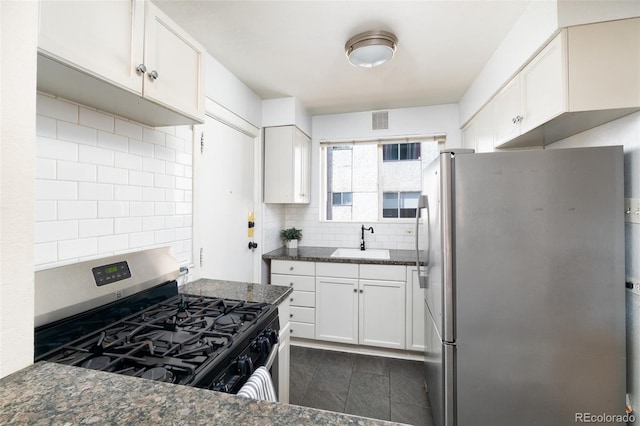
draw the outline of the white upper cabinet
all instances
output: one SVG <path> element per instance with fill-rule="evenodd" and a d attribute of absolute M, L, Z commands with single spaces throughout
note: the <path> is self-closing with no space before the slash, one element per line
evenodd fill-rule
<path fill-rule="evenodd" d="M 41 1 L 39 10 L 38 63 L 38 89 L 74 101 L 153 126 L 200 123 L 204 122 L 203 58 L 204 49 L 200 45 L 151 3 L 140 0 L 115 0 L 111 1 Z"/>
<path fill-rule="evenodd" d="M 640 110 L 640 18 L 622 20 L 570 27 L 563 30 L 511 80 L 497 93 L 488 106 L 495 106 L 494 133 L 494 148 L 505 148 L 538 146 L 551 143 Z M 481 131 L 475 129 L 476 135 Z"/>
<path fill-rule="evenodd" d="M 305 204 L 310 202 L 310 167 L 311 139 L 294 125 L 265 128 L 264 198 L 265 203 Z"/>

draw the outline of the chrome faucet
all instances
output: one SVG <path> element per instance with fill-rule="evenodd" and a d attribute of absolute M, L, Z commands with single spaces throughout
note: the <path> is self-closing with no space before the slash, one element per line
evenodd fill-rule
<path fill-rule="evenodd" d="M 373 227 L 365 228 L 365 226 L 363 224 L 361 227 L 361 239 L 360 250 L 364 251 L 365 249 L 364 231 L 369 231 L 372 233 L 374 233 L 374 231 Z"/>

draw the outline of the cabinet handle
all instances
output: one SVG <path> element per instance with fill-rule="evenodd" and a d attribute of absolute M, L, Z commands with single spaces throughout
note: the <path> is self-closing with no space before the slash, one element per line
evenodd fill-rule
<path fill-rule="evenodd" d="M 136 70 L 138 73 L 139 74 L 145 74 L 147 70 L 146 66 L 143 64 L 139 64 L 136 69 Z"/>
<path fill-rule="evenodd" d="M 522 122 L 523 118 L 524 117 L 517 115 L 519 116 L 517 116 L 512 119 L 512 123 L 515 124 Z"/>
<path fill-rule="evenodd" d="M 155 69 L 148 74 L 150 79 L 153 80 L 155 80 L 159 78 L 158 72 Z"/>

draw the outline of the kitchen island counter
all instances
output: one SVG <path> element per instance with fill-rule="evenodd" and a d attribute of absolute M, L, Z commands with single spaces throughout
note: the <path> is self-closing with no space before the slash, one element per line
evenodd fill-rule
<path fill-rule="evenodd" d="M 252 302 L 264 302 L 270 304 L 278 305 L 292 292 L 292 288 L 283 286 L 255 284 L 251 283 L 227 281 L 214 279 L 201 279 L 179 286 L 179 292 L 183 294 L 188 294 L 200 296 L 226 298 L 224 299 L 242 300 Z"/>
<path fill-rule="evenodd" d="M 416 261 L 416 255 L 414 250 L 396 250 L 392 249 L 388 250 L 390 259 L 355 258 L 337 257 L 331 257 L 331 254 L 338 248 L 334 247 L 324 247 L 300 246 L 296 249 L 292 250 L 282 247 L 262 255 L 263 260 L 284 260 L 341 263 L 369 264 L 404 265 L 415 265 Z"/>
<path fill-rule="evenodd" d="M 227 394 L 185 386 L 158 382 L 110 373 L 46 362 L 40 362 L 0 379 L 0 424 L 42 425 L 83 424 L 102 424 L 176 425 L 180 424 L 253 425 L 286 425 L 317 424 L 371 425 L 392 424 L 387 422 L 285 404 L 257 401 Z"/>

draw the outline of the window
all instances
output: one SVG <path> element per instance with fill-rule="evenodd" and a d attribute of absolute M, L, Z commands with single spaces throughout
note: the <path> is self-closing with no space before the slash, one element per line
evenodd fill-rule
<path fill-rule="evenodd" d="M 362 141 L 346 143 L 321 142 L 323 167 L 323 182 L 322 219 L 330 221 L 389 221 L 415 218 L 419 198 L 422 188 L 422 169 L 438 155 L 438 144 L 434 137 L 426 137 L 424 141 L 416 140 L 391 141 L 383 143 L 376 141 Z"/>
<path fill-rule="evenodd" d="M 419 195 L 420 197 L 420 192 L 383 192 L 383 218 L 416 218 Z"/>
<path fill-rule="evenodd" d="M 332 201 L 333 205 L 352 205 L 352 193 L 348 192 L 344 192 L 340 193 L 332 193 L 333 197 Z"/>
<path fill-rule="evenodd" d="M 420 160 L 421 143 L 400 143 L 398 144 L 389 144 L 383 145 L 382 149 L 383 153 L 383 162 L 390 161 L 413 160 Z"/>

